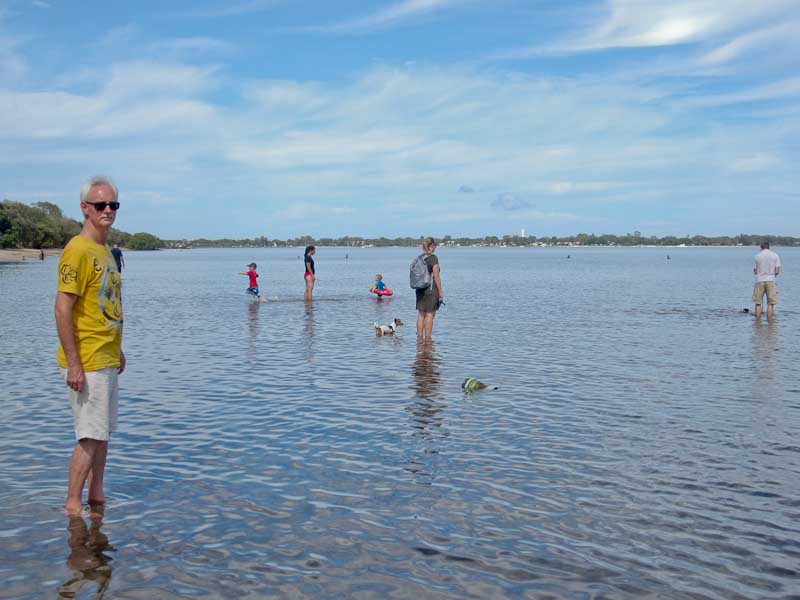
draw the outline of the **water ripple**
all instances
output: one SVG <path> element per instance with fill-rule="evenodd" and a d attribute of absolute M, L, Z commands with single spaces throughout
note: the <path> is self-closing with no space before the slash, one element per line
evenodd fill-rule
<path fill-rule="evenodd" d="M 412 295 L 402 289 L 412 253 L 402 249 L 352 251 L 319 249 L 318 301 L 305 305 L 295 250 L 254 249 L 129 254 L 125 279 L 127 372 L 122 379 L 121 427 L 111 443 L 107 478 L 109 502 L 102 520 L 68 521 L 61 513 L 72 426 L 64 389 L 53 363 L 52 283 L 56 264 L 0 265 L 2 308 L 0 362 L 4 414 L 0 452 L 0 598 L 41 598 L 107 588 L 105 598 L 373 598 L 793 598 L 800 586 L 800 408 L 793 364 L 800 338 L 791 302 L 780 305 L 778 322 L 759 325 L 740 312 L 750 250 L 701 249 L 690 262 L 676 252 L 667 269 L 651 250 L 574 250 L 568 265 L 556 250 L 446 249 L 440 252 L 449 301 L 437 318 L 434 345 L 416 345 Z M 235 273 L 251 259 L 264 266 L 266 304 L 248 303 Z M 377 270 L 397 289 L 396 297 L 378 302 L 363 290 Z M 495 391 L 465 395 L 459 386 L 466 376 L 501 386 Z M 372 322 L 405 321 L 396 336 L 375 338 Z M 798 297 L 798 278 L 788 269 L 781 298 Z"/>

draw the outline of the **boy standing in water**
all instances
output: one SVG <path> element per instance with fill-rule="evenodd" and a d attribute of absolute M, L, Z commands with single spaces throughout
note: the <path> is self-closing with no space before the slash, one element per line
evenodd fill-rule
<path fill-rule="evenodd" d="M 257 298 L 259 302 L 263 302 L 264 300 L 260 295 L 257 279 L 259 276 L 256 270 L 257 266 L 255 262 L 251 262 L 248 266 L 249 270 L 246 272 L 240 272 L 239 275 L 247 275 L 249 278 L 249 286 L 246 292 L 251 294 Z"/>

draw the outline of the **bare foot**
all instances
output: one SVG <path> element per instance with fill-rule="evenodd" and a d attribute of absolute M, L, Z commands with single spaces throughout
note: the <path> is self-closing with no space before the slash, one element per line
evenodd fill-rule
<path fill-rule="evenodd" d="M 64 507 L 64 511 L 67 516 L 73 517 L 82 516 L 83 511 L 83 507 L 81 503 L 73 504 L 68 502 Z"/>

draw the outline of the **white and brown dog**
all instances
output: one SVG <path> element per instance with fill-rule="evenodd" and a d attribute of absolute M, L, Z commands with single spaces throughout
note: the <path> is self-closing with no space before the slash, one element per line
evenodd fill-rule
<path fill-rule="evenodd" d="M 394 334 L 398 326 L 403 324 L 400 320 L 395 318 L 387 325 L 381 325 L 376 322 L 374 325 L 376 333 L 376 336 L 390 335 Z"/>

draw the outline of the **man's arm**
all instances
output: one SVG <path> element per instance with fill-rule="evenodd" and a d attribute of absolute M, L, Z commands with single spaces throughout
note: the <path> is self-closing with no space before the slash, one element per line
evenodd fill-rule
<path fill-rule="evenodd" d="M 85 382 L 84 371 L 78 355 L 74 329 L 73 308 L 78 299 L 77 295 L 65 292 L 58 291 L 56 296 L 55 309 L 55 317 L 58 336 L 67 359 L 67 385 L 72 389 L 78 392 L 82 392 Z"/>

